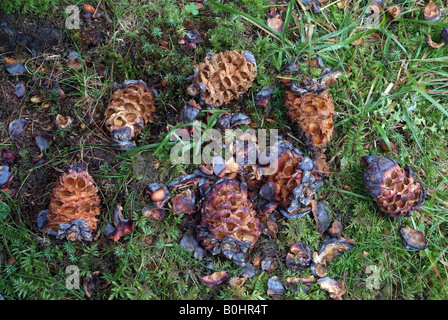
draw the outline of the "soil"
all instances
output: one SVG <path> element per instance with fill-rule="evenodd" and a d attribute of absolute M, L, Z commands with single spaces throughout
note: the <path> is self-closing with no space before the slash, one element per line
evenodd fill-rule
<path fill-rule="evenodd" d="M 36 220 L 38 213 L 48 207 L 49 195 L 59 176 L 71 165 L 79 161 L 87 162 L 89 172 L 99 171 L 102 164 L 112 163 L 118 152 L 111 144 L 107 133 L 103 129 L 100 111 L 103 106 L 104 101 L 96 101 L 88 96 L 83 98 L 75 84 L 65 81 L 64 74 L 71 71 L 70 53 L 74 48 L 72 41 L 61 32 L 63 28 L 51 21 L 17 21 L 14 17 L 1 14 L 0 19 L 0 37 L 1 41 L 0 54 L 4 62 L 23 63 L 28 70 L 19 75 L 12 75 L 4 68 L 0 68 L 0 140 L 17 156 L 10 166 L 15 177 L 3 190 L 11 190 L 20 205 L 21 216 L 31 229 L 37 231 Z M 116 187 L 111 178 L 100 177 L 94 179 L 106 197 L 115 197 Z M 16 119 L 24 119 L 28 121 L 25 131 L 13 141 L 8 132 L 9 124 Z M 73 117 L 73 126 L 67 131 L 58 130 L 55 123 L 56 114 Z M 40 151 L 35 139 L 39 134 L 51 137 L 53 145 L 44 152 Z M 15 86 L 22 81 L 25 85 L 25 94 L 20 98 L 15 95 Z M 85 55 L 93 55 L 97 48 L 88 44 Z M 79 114 L 72 106 L 81 103 Z M 100 37 L 93 32 L 93 37 Z"/>

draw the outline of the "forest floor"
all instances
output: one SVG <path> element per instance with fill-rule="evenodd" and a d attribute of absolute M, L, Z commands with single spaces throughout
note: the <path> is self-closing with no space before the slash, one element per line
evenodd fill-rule
<path fill-rule="evenodd" d="M 426 34 L 436 43 L 441 43 L 441 30 L 448 25 L 447 2 L 434 1 L 441 10 L 440 21 L 427 21 L 423 13 L 428 1 L 387 0 L 382 8 L 364 0 L 329 1 L 320 5 L 320 13 L 315 13 L 302 2 L 294 0 L 291 12 L 287 13 L 288 1 L 249 0 L 218 1 L 228 9 L 216 6 L 210 1 L 158 1 L 106 0 L 92 1 L 38 0 L 31 6 L 25 1 L 0 1 L 0 148 L 12 151 L 16 158 L 10 162 L 4 153 L 1 165 L 9 167 L 14 178 L 3 187 L 0 200 L 0 295 L 7 299 L 160 299 L 182 300 L 269 299 L 267 283 L 275 275 L 286 288 L 281 298 L 287 300 L 301 299 L 322 300 L 331 299 L 317 282 L 292 289 L 287 285 L 287 277 L 308 277 L 312 271 L 293 272 L 285 266 L 285 257 L 294 243 L 303 242 L 317 253 L 323 240 L 311 216 L 289 220 L 278 214 L 276 237 L 263 234 L 249 254 L 249 260 L 272 258 L 276 267 L 262 268 L 239 287 L 226 282 L 214 287 L 206 286 L 200 279 L 217 271 L 225 271 L 229 278 L 241 276 L 242 268 L 225 258 L 209 254 L 200 261 L 178 243 L 192 222 L 190 215 L 167 213 L 161 222 L 141 214 L 150 199 L 144 190 L 152 182 L 167 183 L 182 174 L 191 173 L 194 166 L 171 164 L 169 147 L 154 152 L 176 123 L 180 108 L 192 98 L 187 92 L 194 66 L 203 60 L 207 53 L 238 49 L 251 51 L 257 61 L 258 73 L 251 88 L 239 98 L 226 105 L 226 110 L 250 115 L 252 128 L 278 129 L 283 137 L 304 153 L 308 152 L 299 137 L 296 125 L 288 116 L 285 102 L 284 67 L 296 61 L 295 79 L 318 77 L 324 67 L 339 70 L 342 74 L 328 90 L 335 105 L 334 132 L 324 151 L 333 168 L 315 197 L 324 200 L 333 220 L 342 222 L 344 235 L 355 241 L 355 246 L 327 264 L 327 276 L 345 283 L 347 300 L 424 299 L 447 299 L 448 163 L 448 44 L 434 49 L 428 46 Z M 38 228 L 37 217 L 42 210 L 48 209 L 50 194 L 61 174 L 70 166 L 81 161 L 86 163 L 101 197 L 99 223 L 92 242 L 73 242 L 55 239 Z M 427 191 L 426 202 L 411 215 L 394 221 L 381 211 L 364 186 L 361 158 L 367 155 L 390 156 L 403 166 L 408 164 Z M 139 79 L 158 92 L 154 122 L 146 126 L 135 140 L 140 151 L 123 155 L 112 142 L 105 124 L 104 114 L 114 83 Z M 122 204 L 124 218 L 135 220 L 135 230 L 115 242 L 104 235 L 106 224 L 113 223 L 115 204 Z M 423 251 L 410 251 L 403 246 L 399 230 L 407 225 L 424 232 L 428 245 Z M 287 17 L 285 33 L 276 34 L 262 28 L 272 7 Z M 69 265 L 79 269 L 81 280 L 80 289 L 66 287 Z M 193 48 L 181 41 L 190 30 L 198 30 L 203 40 Z M 17 119 L 27 120 L 24 131 L 12 140 L 8 125 Z M 272 88 L 271 99 L 265 107 L 254 103 L 257 93 L 266 88 Z M 74 121 L 68 130 L 55 127 L 56 115 L 70 116 Z M 36 143 L 36 136 L 49 137 L 50 145 L 42 151 Z M 387 5 L 401 5 L 401 14 L 394 19 Z M 83 10 L 88 4 L 101 13 L 94 18 Z M 324 66 L 313 67 L 310 62 L 318 55 Z M 391 142 L 395 148 L 381 147 L 380 140 Z M 71 4 L 79 9 L 79 16 L 73 10 L 65 10 Z M 379 13 L 376 21 L 368 14 L 373 11 Z M 92 284 L 86 293 L 82 283 Z M 19 69 L 15 75 L 10 68 L 14 65 Z"/>

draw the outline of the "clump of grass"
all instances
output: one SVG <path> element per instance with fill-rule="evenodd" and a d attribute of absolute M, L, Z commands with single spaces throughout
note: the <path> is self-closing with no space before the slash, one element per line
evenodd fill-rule
<path fill-rule="evenodd" d="M 34 15 L 41 18 L 44 16 L 50 15 L 55 9 L 64 4 L 68 4 L 68 0 L 0 0 L 0 10 L 7 14 L 13 14 L 18 13 L 22 15 Z"/>

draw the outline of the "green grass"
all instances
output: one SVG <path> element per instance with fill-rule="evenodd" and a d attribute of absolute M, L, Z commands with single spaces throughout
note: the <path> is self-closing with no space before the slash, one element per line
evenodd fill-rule
<path fill-rule="evenodd" d="M 297 60 L 300 68 L 295 77 L 315 76 L 319 73 L 303 62 L 303 58 L 321 57 L 325 66 L 344 71 L 339 81 L 330 88 L 336 110 L 334 134 L 325 151 L 329 159 L 335 156 L 334 170 L 318 193 L 327 203 L 333 218 L 342 221 L 345 235 L 356 240 L 356 247 L 329 263 L 329 277 L 344 277 L 347 284 L 346 299 L 447 299 L 447 231 L 448 181 L 446 167 L 448 160 L 447 68 L 448 48 L 432 49 L 426 46 L 424 35 L 431 34 L 436 42 L 441 29 L 448 21 L 444 15 L 439 23 L 430 23 L 423 19 L 423 8 L 412 0 L 399 1 L 406 16 L 394 21 L 384 12 L 376 29 L 359 28 L 368 5 L 367 1 L 353 1 L 348 9 L 340 9 L 330 1 L 320 15 L 301 10 L 295 1 L 290 17 L 289 30 L 276 39 L 248 20 L 214 7 L 210 1 L 196 12 L 186 8 L 190 1 L 144 1 L 137 7 L 130 1 L 107 0 L 102 2 L 112 20 L 106 41 L 92 54 L 86 56 L 90 66 L 79 71 L 67 70 L 68 78 L 77 89 L 72 95 L 71 115 L 84 124 L 95 143 L 83 140 L 78 144 L 68 145 L 64 138 L 86 132 L 78 129 L 58 133 L 57 147 L 46 151 L 50 162 L 47 166 L 14 172 L 21 182 L 21 194 L 17 200 L 2 196 L 1 208 L 9 207 L 0 213 L 0 248 L 4 247 L 4 260 L 0 267 L 0 293 L 7 299 L 86 299 L 83 290 L 67 289 L 65 269 L 68 265 L 78 265 L 82 278 L 99 269 L 104 285 L 93 295 L 94 299 L 266 299 L 266 281 L 274 274 L 285 283 L 287 277 L 298 276 L 283 266 L 272 272 L 262 271 L 240 290 L 224 285 L 213 290 L 201 284 L 200 277 L 212 271 L 177 244 L 182 218 L 169 214 L 161 223 L 144 217 L 140 213 L 148 200 L 142 192 L 148 181 L 137 172 L 138 164 L 155 162 L 152 148 L 98 166 L 91 173 L 98 184 L 103 205 L 100 228 L 112 221 L 114 204 L 121 201 L 126 217 L 137 220 L 136 230 L 113 246 L 59 242 L 48 239 L 37 230 L 28 217 L 29 207 L 23 207 L 28 180 L 40 169 L 42 178 L 56 167 L 60 172 L 81 152 L 97 146 L 113 159 L 119 154 L 108 144 L 107 135 L 90 124 L 85 117 L 93 110 L 101 114 L 107 102 L 110 84 L 132 78 L 144 80 L 161 91 L 157 98 L 159 115 L 153 127 L 146 128 L 136 141 L 139 147 L 160 146 L 179 107 L 191 98 L 186 94 L 187 78 L 193 74 L 193 66 L 209 52 L 246 48 L 255 54 L 259 73 L 247 98 L 231 104 L 229 109 L 245 111 L 260 128 L 285 128 L 295 133 L 295 127 L 286 114 L 283 86 L 277 77 L 279 66 Z M 366 155 L 385 155 L 393 157 L 401 164 L 409 164 L 428 191 L 425 205 L 411 217 L 393 221 L 382 214 L 363 186 L 360 158 Z M 263 237 L 258 246 L 274 246 L 284 253 L 293 242 L 303 241 L 316 251 L 321 241 L 310 218 L 291 221 L 282 221 L 277 243 Z M 402 246 L 398 230 L 406 225 L 425 231 L 430 246 L 422 252 L 408 251 Z M 270 4 L 265 0 L 220 1 L 252 18 L 263 21 Z M 158 157 L 163 167 L 154 173 L 153 181 L 167 181 L 192 168 L 168 164 L 169 148 L 161 148 Z M 197 28 L 205 37 L 196 49 L 189 51 L 177 43 L 190 28 Z M 286 292 L 285 299 L 329 299 L 315 282 L 309 292 Z M 259 89 L 274 86 L 272 100 L 266 109 L 254 105 L 254 98 Z M 235 276 L 242 270 L 228 261 L 208 257 L 216 269 Z M 380 288 L 371 290 L 366 288 L 368 266 L 380 267 Z M 32 154 L 17 147 L 21 155 L 18 167 L 30 168 Z M 79 42 L 76 31 L 66 30 L 74 46 L 83 54 L 87 52 Z M 382 138 L 398 146 L 394 153 L 381 150 L 378 143 Z M 311 40 L 306 42 L 304 23 L 315 24 Z M 350 44 L 364 36 L 367 41 L 359 46 Z M 58 114 L 58 98 L 50 98 Z M 99 65 L 104 69 L 104 77 L 97 77 Z M 21 14 L 39 11 L 23 8 Z M 159 44 L 162 40 L 169 42 L 168 49 Z M 168 83 L 165 88 L 159 85 L 165 77 Z M 154 240 L 149 246 L 145 240 L 148 235 Z M 9 257 L 14 257 L 15 263 L 5 263 Z M 58 3 L 43 1 L 43 6 Z M 15 148 L 10 141 L 5 146 Z"/>

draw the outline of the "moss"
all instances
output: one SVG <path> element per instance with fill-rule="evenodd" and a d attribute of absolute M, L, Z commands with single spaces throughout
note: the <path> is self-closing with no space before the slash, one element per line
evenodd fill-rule
<path fill-rule="evenodd" d="M 22 15 L 35 15 L 39 17 L 49 16 L 57 9 L 59 9 L 59 6 L 70 3 L 66 0 L 0 0 L 0 10 L 8 14 L 14 14 L 18 13 Z"/>

